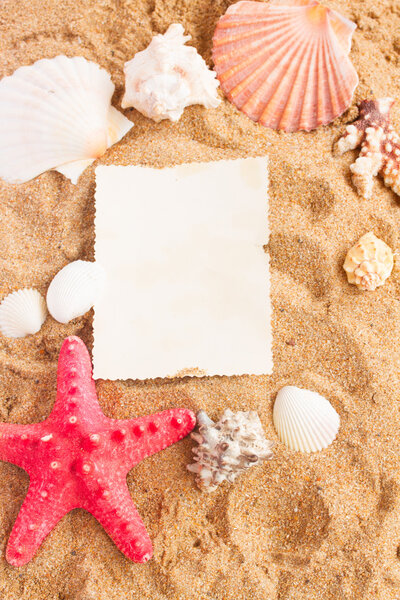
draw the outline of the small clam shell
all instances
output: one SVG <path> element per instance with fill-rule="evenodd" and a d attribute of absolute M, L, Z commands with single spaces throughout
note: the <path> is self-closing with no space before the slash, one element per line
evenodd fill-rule
<path fill-rule="evenodd" d="M 273 411 L 273 422 L 279 438 L 289 449 L 305 452 L 314 452 L 324 449 L 332 443 L 338 433 L 340 424 L 340 417 L 328 400 L 318 393 L 293 386 L 285 386 L 278 392 Z"/>
<path fill-rule="evenodd" d="M 8 295 L 0 304 L 0 329 L 4 336 L 12 338 L 21 338 L 39 331 L 45 321 L 47 313 L 45 300 L 37 290 L 27 288 L 15 291 Z"/>
<path fill-rule="evenodd" d="M 67 265 L 59 271 L 52 281 L 48 289 L 47 296 L 47 305 L 50 313 L 54 319 L 61 323 L 67 323 L 73 319 L 83 315 L 90 310 L 100 295 L 104 287 L 105 281 L 105 273 L 102 267 L 97 263 L 78 260 Z"/>

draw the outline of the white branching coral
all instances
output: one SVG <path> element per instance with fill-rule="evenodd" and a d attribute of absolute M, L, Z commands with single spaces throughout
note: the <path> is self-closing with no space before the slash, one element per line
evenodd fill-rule
<path fill-rule="evenodd" d="M 349 251 L 346 257 L 343 267 L 346 272 L 349 283 L 356 285 L 359 290 L 368 291 L 372 291 L 383 284 L 392 272 L 394 260 L 393 253 L 390 247 L 371 232 L 366 233 L 360 239 Z"/>
<path fill-rule="evenodd" d="M 122 101 L 122 108 L 133 107 L 156 122 L 166 119 L 173 121 L 179 120 L 186 106 L 200 104 L 208 108 L 216 108 L 221 101 L 217 92 L 219 84 L 215 73 L 208 68 L 204 60 L 194 47 L 186 46 L 185 42 L 191 39 L 191 35 L 185 36 L 183 26 L 179 24 L 172 24 L 164 35 L 156 35 L 146 49 L 136 54 L 133 59 L 125 63 L 125 94 Z"/>
<path fill-rule="evenodd" d="M 187 466 L 188 470 L 196 474 L 196 481 L 199 487 L 209 492 L 213 491 L 224 481 L 233 482 L 239 474 L 251 467 L 272 457 L 272 450 L 273 443 L 266 439 L 258 414 L 254 411 L 234 413 L 227 408 L 217 423 L 213 422 L 204 411 L 200 411 L 197 416 L 198 424 L 198 432 L 190 434 L 199 445 L 193 449 L 195 463 Z"/>

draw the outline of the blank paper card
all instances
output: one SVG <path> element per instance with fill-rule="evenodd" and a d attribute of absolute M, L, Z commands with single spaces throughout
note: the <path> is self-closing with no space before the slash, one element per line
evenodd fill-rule
<path fill-rule="evenodd" d="M 206 163 L 192 163 L 171 168 L 158 169 L 136 166 L 99 166 L 96 170 L 95 258 L 105 269 L 107 276 L 106 291 L 95 306 L 93 363 L 95 379 L 140 379 L 188 375 L 213 375 L 268 374 L 272 371 L 269 277 L 269 260 L 264 247 L 268 240 L 268 165 L 265 157 Z"/>

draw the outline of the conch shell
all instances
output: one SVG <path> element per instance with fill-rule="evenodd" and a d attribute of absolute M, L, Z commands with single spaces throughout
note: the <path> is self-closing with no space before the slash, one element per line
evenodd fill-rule
<path fill-rule="evenodd" d="M 204 60 L 194 47 L 185 46 L 185 42 L 191 39 L 191 35 L 185 36 L 183 25 L 172 23 L 165 34 L 157 34 L 146 49 L 136 54 L 133 59 L 125 63 L 125 94 L 122 100 L 122 108 L 133 107 L 156 122 L 166 119 L 173 121 L 179 120 L 186 106 L 200 104 L 208 108 L 216 108 L 221 101 L 217 92 L 219 84 L 215 73 L 208 68 Z"/>
<path fill-rule="evenodd" d="M 373 291 L 378 287 L 383 285 L 392 272 L 394 261 L 393 253 L 390 247 L 372 232 L 368 232 L 350 249 L 346 257 L 343 267 L 346 272 L 349 283 L 356 285 L 359 290 L 368 291 Z"/>
<path fill-rule="evenodd" d="M 200 411 L 197 416 L 197 420 L 199 428 L 198 433 L 191 434 L 193 439 L 200 444 L 193 449 L 195 463 L 187 466 L 188 470 L 196 474 L 196 482 L 201 489 L 209 492 L 213 491 L 224 481 L 233 482 L 239 474 L 251 467 L 272 457 L 272 442 L 268 441 L 265 437 L 259 417 L 255 411 L 233 413 L 230 409 L 226 409 L 218 423 L 213 422 L 204 411 Z"/>

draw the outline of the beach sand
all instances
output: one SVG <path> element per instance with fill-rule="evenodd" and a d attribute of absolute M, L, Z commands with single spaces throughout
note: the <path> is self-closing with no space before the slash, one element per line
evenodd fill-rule
<path fill-rule="evenodd" d="M 0 463 L 0 596 L 2 600 L 245 600 L 393 600 L 400 597 L 400 418 L 399 407 L 400 393 L 400 281 L 398 265 L 383 288 L 364 294 L 348 284 L 342 266 L 348 248 L 370 229 L 394 249 L 399 249 L 400 200 L 377 179 L 372 200 L 360 199 L 352 186 L 348 170 L 357 153 L 337 157 L 331 149 L 346 125 L 357 115 L 356 102 L 370 95 L 400 97 L 400 0 L 335 0 L 327 3 L 358 23 L 350 55 L 361 78 L 352 109 L 331 125 L 311 133 L 281 134 L 256 125 L 225 100 L 217 109 L 188 108 L 179 122 L 154 124 L 132 109 L 124 112 L 136 124 L 129 134 L 100 160 L 104 164 L 145 164 L 159 167 L 183 162 L 268 154 L 270 158 L 270 242 L 275 373 L 271 377 L 222 377 L 147 381 L 97 382 L 102 409 L 110 417 L 127 418 L 176 406 L 207 410 L 213 418 L 226 408 L 258 411 L 268 438 L 276 442 L 273 460 L 242 475 L 233 486 L 225 485 L 209 496 L 198 491 L 185 465 L 191 460 L 192 441 L 188 438 L 143 462 L 128 475 L 129 489 L 154 543 L 154 558 L 146 565 L 132 564 L 120 553 L 94 518 L 80 509 L 65 516 L 43 544 L 34 561 L 16 570 L 4 561 L 4 547 L 28 487 L 28 475 L 12 464 Z M 114 104 L 119 107 L 123 91 L 123 63 L 145 48 L 154 33 L 164 32 L 171 22 L 180 22 L 193 37 L 193 43 L 211 66 L 211 33 L 230 2 L 223 0 L 3 0 L 0 7 L 0 76 L 8 75 L 20 66 L 44 57 L 82 55 L 109 70 L 116 85 Z M 72 259 L 93 259 L 94 233 L 94 166 L 90 167 L 75 186 L 54 171 L 17 187 L 0 182 L 0 296 L 27 285 L 45 291 L 54 274 Z M 55 399 L 57 357 L 63 338 L 74 333 L 92 346 L 92 313 L 63 326 L 48 318 L 39 334 L 20 340 L 0 339 L 0 420 L 25 424 L 45 419 Z M 272 423 L 272 405 L 277 392 L 284 383 L 303 386 L 324 394 L 340 414 L 342 424 L 338 439 L 325 451 L 312 455 L 290 452 L 278 441 Z M 393 123 L 400 131 L 400 103 L 393 110 Z"/>

